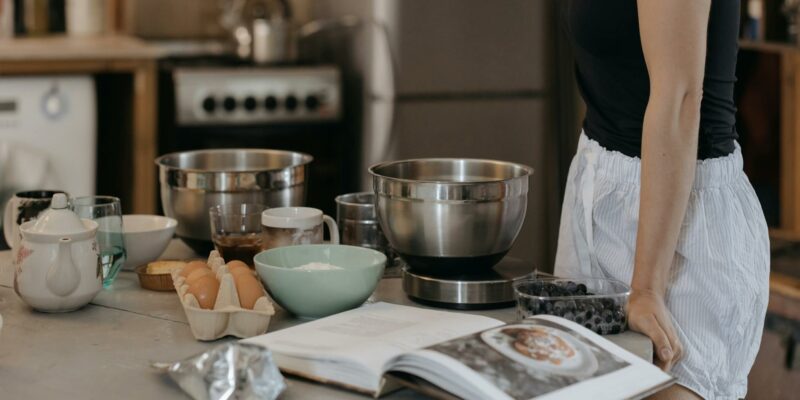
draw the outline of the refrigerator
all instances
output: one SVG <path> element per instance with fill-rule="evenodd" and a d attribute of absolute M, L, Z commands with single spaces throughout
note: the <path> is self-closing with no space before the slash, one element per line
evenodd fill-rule
<path fill-rule="evenodd" d="M 535 169 L 531 182 L 526 219 L 510 255 L 532 262 L 539 270 L 551 271 L 556 245 L 563 175 L 558 124 L 559 103 L 556 73 L 557 31 L 556 2 L 549 0 L 315 0 L 306 2 L 297 0 L 307 19 L 334 19 L 349 15 L 362 21 L 358 35 L 332 34 L 331 40 L 351 39 L 353 47 L 333 53 L 349 58 L 338 63 L 345 66 L 345 83 L 364 95 L 345 103 L 345 107 L 356 107 L 358 122 L 353 125 L 361 137 L 361 182 L 364 190 L 371 190 L 371 182 L 366 173 L 368 167 L 377 162 L 409 158 L 439 157 L 489 158 L 527 164 Z"/>

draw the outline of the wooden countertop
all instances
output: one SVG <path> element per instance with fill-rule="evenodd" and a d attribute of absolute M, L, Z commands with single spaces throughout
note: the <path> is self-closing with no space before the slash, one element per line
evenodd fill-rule
<path fill-rule="evenodd" d="M 90 36 L 84 37 L 62 36 L 31 37 L 7 39 L 0 39 L 0 62 L 12 62 L 17 61 L 29 63 L 37 61 L 74 60 L 121 60 L 146 59 L 153 60 L 162 56 L 163 50 L 140 39 L 130 36 L 117 35 L 113 36 Z"/>

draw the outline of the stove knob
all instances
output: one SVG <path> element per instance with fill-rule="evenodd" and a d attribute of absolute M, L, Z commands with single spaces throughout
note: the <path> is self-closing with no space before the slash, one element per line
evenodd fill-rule
<path fill-rule="evenodd" d="M 229 96 L 224 98 L 223 103 L 223 107 L 226 111 L 230 112 L 234 111 L 237 105 L 237 104 L 236 100 L 232 97 Z"/>
<path fill-rule="evenodd" d="M 251 111 L 251 112 L 255 110 L 257 105 L 256 103 L 256 99 L 254 97 L 250 96 L 244 99 L 244 107 L 247 111 Z"/>
<path fill-rule="evenodd" d="M 286 110 L 292 112 L 296 109 L 298 105 L 298 101 L 296 97 L 292 95 L 290 95 L 286 97 L 285 102 L 285 106 Z"/>
<path fill-rule="evenodd" d="M 270 95 L 266 97 L 264 102 L 265 108 L 269 111 L 273 111 L 277 108 L 278 104 L 278 102 L 275 96 Z"/>
<path fill-rule="evenodd" d="M 202 104 L 202 108 L 208 113 L 212 113 L 215 111 L 216 107 L 217 106 L 216 101 L 213 97 L 210 96 L 203 99 Z"/>
<path fill-rule="evenodd" d="M 314 111 L 318 109 L 320 105 L 320 102 L 318 97 L 313 95 L 310 95 L 306 97 L 305 102 L 305 107 L 310 111 Z"/>

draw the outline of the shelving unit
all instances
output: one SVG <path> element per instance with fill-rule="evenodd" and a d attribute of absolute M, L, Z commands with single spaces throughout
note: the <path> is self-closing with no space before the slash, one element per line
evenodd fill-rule
<path fill-rule="evenodd" d="M 765 42 L 740 41 L 740 59 L 759 64 L 745 72 L 738 70 L 740 93 L 737 97 L 739 109 L 739 124 L 743 130 L 748 128 L 748 116 L 757 114 L 761 119 L 760 128 L 766 124 L 763 119 L 773 115 L 776 119 L 775 124 L 778 128 L 777 146 L 778 156 L 778 222 L 772 226 L 771 236 L 783 240 L 800 241 L 800 109 L 800 48 L 788 44 Z M 777 96 L 777 109 L 772 109 L 769 99 L 765 100 L 771 94 Z M 749 103 L 743 106 L 747 96 L 759 97 L 760 104 Z M 775 134 L 772 132 L 752 132 L 764 136 Z M 751 92 L 747 92 L 749 87 L 759 87 Z M 760 79 L 755 82 L 748 82 L 749 79 Z M 754 168 L 759 166 L 747 165 L 746 159 L 746 167 Z"/>
<path fill-rule="evenodd" d="M 67 36 L 54 36 L 6 39 L 0 40 L 0 76 L 80 73 L 93 75 L 104 74 L 127 75 L 131 77 L 130 88 L 125 89 L 131 91 L 130 108 L 110 117 L 116 121 L 130 121 L 130 127 L 119 126 L 114 128 L 130 133 L 125 135 L 124 141 L 127 152 L 124 156 L 131 160 L 130 173 L 126 175 L 131 183 L 124 189 L 123 204 L 130 204 L 129 212 L 147 214 L 156 213 L 156 170 L 153 162 L 157 151 L 156 113 L 157 97 L 157 72 L 156 63 L 161 54 L 160 49 L 133 37 L 121 35 L 76 38 Z M 110 132 L 98 132 L 99 136 Z"/>

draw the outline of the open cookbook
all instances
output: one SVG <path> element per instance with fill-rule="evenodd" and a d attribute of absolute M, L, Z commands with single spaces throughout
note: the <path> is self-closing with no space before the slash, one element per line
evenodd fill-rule
<path fill-rule="evenodd" d="M 431 310 L 385 303 L 374 303 L 329 317 L 243 340 L 270 348 L 278 365 L 284 372 L 370 394 L 377 397 L 404 384 L 434 397 L 476 399 L 566 399 L 581 398 L 604 399 L 637 398 L 672 384 L 673 378 L 656 367 L 583 327 L 561 318 L 550 316 L 535 317 L 518 324 L 508 324 L 483 316 Z"/>

